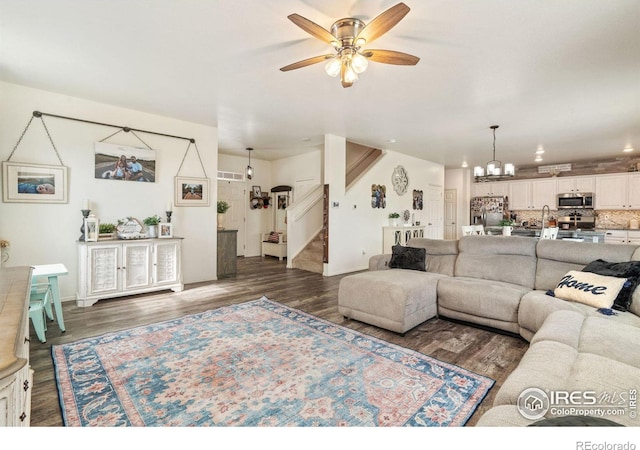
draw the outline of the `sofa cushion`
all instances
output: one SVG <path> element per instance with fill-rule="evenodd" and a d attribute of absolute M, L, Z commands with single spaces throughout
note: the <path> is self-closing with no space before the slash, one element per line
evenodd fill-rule
<path fill-rule="evenodd" d="M 520 302 L 518 313 L 518 322 L 520 326 L 520 333 L 523 338 L 531 340 L 533 336 L 542 326 L 548 316 L 555 311 L 572 311 L 588 317 L 598 317 L 610 323 L 612 328 L 619 324 L 626 324 L 640 328 L 640 317 L 630 312 L 624 312 L 614 311 L 614 315 L 604 315 L 595 308 L 584 304 L 564 300 L 548 295 L 546 291 L 534 290 L 524 295 Z"/>
<path fill-rule="evenodd" d="M 635 245 L 623 245 L 596 243 L 577 243 L 569 241 L 540 239 L 536 245 L 537 263 L 535 282 L 535 290 L 553 290 L 564 275 L 571 270 L 581 270 L 592 261 L 599 259 L 611 262 L 622 262 L 629 261 L 639 247 Z"/>
<path fill-rule="evenodd" d="M 425 261 L 426 253 L 425 249 L 398 245 L 394 245 L 392 248 L 392 255 L 388 266 L 393 269 L 404 269 L 426 271 Z"/>
<path fill-rule="evenodd" d="M 630 261 L 618 263 L 608 262 L 602 259 L 598 259 L 588 264 L 582 271 L 595 273 L 601 275 L 618 277 L 622 278 L 626 278 L 629 282 L 620 292 L 616 298 L 613 306 L 614 310 L 627 311 L 632 301 L 632 296 L 640 280 L 640 261 Z"/>
<path fill-rule="evenodd" d="M 566 275 L 562 277 L 554 291 L 555 296 L 563 299 L 586 304 L 598 308 L 610 308 L 628 280 L 625 278 L 621 278 L 605 276 L 589 272 L 575 271 L 569 271 Z"/>
<path fill-rule="evenodd" d="M 464 277 L 441 278 L 437 285 L 438 305 L 447 309 L 465 313 L 471 316 L 483 317 L 511 323 L 517 323 L 518 307 L 521 297 L 530 290 L 525 287 L 508 283 Z"/>
<path fill-rule="evenodd" d="M 526 287 L 532 289 L 534 285 L 536 266 L 536 240 L 526 237 L 485 235 L 483 236 L 462 236 L 459 242 L 459 254 L 455 266 L 455 276 L 498 281 Z"/>
<path fill-rule="evenodd" d="M 454 268 L 458 252 L 458 241 L 452 240 L 441 240 L 422 238 L 411 238 L 407 243 L 408 246 L 419 248 L 425 248 L 426 254 L 426 271 L 450 276 L 454 276 Z"/>

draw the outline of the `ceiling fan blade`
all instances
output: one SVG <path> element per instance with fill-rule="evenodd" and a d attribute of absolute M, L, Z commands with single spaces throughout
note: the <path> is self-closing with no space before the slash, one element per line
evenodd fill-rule
<path fill-rule="evenodd" d="M 368 43 L 381 36 L 395 26 L 411 9 L 405 4 L 401 2 L 385 11 L 371 20 L 357 37 L 357 39 L 364 39 Z"/>
<path fill-rule="evenodd" d="M 319 25 L 308 19 L 304 17 L 297 14 L 292 14 L 287 17 L 292 21 L 292 22 L 308 33 L 317 38 L 321 40 L 330 44 L 337 39 L 327 30 Z"/>
<path fill-rule="evenodd" d="M 331 59 L 336 56 L 332 54 L 326 54 L 328 55 L 323 55 L 310 58 L 296 62 L 280 68 L 281 71 L 288 71 L 297 69 L 318 63 Z"/>
<path fill-rule="evenodd" d="M 415 65 L 419 62 L 420 58 L 406 53 L 388 50 L 367 50 L 361 54 L 370 60 L 381 63 L 399 65 Z"/>

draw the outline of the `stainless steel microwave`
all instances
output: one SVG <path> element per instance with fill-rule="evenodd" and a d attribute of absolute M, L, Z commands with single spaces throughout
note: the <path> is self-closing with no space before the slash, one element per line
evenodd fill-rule
<path fill-rule="evenodd" d="M 564 193 L 562 194 L 557 194 L 557 209 L 594 209 L 594 193 Z"/>

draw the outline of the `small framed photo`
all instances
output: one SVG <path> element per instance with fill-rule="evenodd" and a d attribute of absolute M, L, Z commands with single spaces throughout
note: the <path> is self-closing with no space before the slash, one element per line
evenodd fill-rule
<path fill-rule="evenodd" d="M 262 197 L 261 188 L 260 186 L 252 186 L 252 198 L 260 198 Z"/>
<path fill-rule="evenodd" d="M 173 237 L 173 224 L 169 223 L 160 223 L 159 226 L 159 230 L 158 234 L 159 238 L 169 238 Z"/>
<path fill-rule="evenodd" d="M 90 216 L 84 219 L 84 229 L 85 241 L 89 242 L 93 242 L 98 241 L 99 235 L 99 220 L 93 215 L 88 215 Z"/>
<path fill-rule="evenodd" d="M 67 167 L 26 163 L 17 163 L 6 161 L 2 163 L 3 177 L 3 202 L 31 203 L 67 203 Z"/>
<path fill-rule="evenodd" d="M 210 186 L 209 188 L 209 178 L 198 178 L 175 176 L 175 206 L 209 206 L 210 202 L 209 197 Z"/>

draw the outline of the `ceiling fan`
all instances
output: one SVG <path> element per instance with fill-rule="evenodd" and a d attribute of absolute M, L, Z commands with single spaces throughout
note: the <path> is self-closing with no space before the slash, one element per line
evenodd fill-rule
<path fill-rule="evenodd" d="M 333 46 L 336 53 L 317 56 L 296 62 L 281 68 L 280 71 L 289 71 L 326 61 L 325 70 L 330 76 L 335 77 L 339 74 L 343 88 L 351 87 L 358 78 L 358 74 L 364 72 L 368 65 L 368 60 L 381 63 L 399 65 L 415 65 L 419 62 L 420 58 L 409 54 L 396 51 L 373 49 L 363 49 L 363 47 L 393 28 L 411 10 L 408 6 L 401 2 L 390 8 L 374 18 L 367 24 L 356 18 L 346 18 L 340 19 L 333 24 L 330 31 L 311 21 L 297 14 L 292 14 L 287 17 L 295 24 L 311 35 Z"/>

